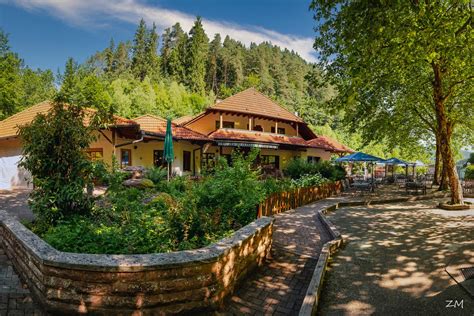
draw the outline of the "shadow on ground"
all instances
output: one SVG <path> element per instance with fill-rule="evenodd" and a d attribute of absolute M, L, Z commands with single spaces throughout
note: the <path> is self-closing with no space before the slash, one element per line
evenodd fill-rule
<path fill-rule="evenodd" d="M 337 253 L 330 265 L 330 270 L 326 278 L 318 311 L 322 315 L 474 315 L 474 300 L 458 285 L 450 277 L 444 269 L 453 256 L 474 249 L 474 216 L 447 217 L 432 210 L 440 200 L 433 200 L 368 207 L 355 207 L 340 209 L 330 214 L 329 218 L 349 241 L 347 245 Z M 463 306 L 458 305 L 447 307 L 449 300 L 463 302 Z"/>

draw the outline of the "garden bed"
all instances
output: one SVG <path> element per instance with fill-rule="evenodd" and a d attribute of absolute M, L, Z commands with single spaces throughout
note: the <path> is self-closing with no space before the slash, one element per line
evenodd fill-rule
<path fill-rule="evenodd" d="M 99 314 L 143 312 L 147 314 L 162 313 L 171 314 L 198 310 L 203 311 L 217 309 L 242 278 L 256 267 L 262 265 L 271 248 L 273 227 L 273 219 L 266 217 L 261 218 L 249 224 L 236 232 L 230 237 L 200 249 L 175 252 L 139 255 L 102 255 L 69 253 L 56 250 L 2 210 L 0 214 L 0 233 L 2 237 L 2 246 L 13 263 L 20 276 L 29 286 L 36 299 L 43 305 L 48 312 L 61 313 L 94 313 Z"/>

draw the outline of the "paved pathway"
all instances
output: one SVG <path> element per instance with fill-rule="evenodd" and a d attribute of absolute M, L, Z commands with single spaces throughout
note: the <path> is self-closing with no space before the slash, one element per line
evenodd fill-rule
<path fill-rule="evenodd" d="M 440 200 L 429 200 L 365 207 L 351 207 L 339 209 L 329 214 L 329 218 L 348 241 L 332 260 L 324 285 L 318 311 L 322 315 L 474 315 L 474 300 L 455 283 L 445 271 L 445 267 L 452 265 L 453 258 L 461 255 L 467 263 L 474 264 L 474 214 L 469 215 L 465 212 L 446 212 L 435 209 Z M 450 299 L 452 304 L 447 307 Z M 458 305 L 454 306 L 455 299 Z"/>
<path fill-rule="evenodd" d="M 11 316 L 15 315 L 19 316 L 36 315 L 44 315 L 40 308 L 33 302 L 30 292 L 26 286 L 20 280 L 14 270 L 11 262 L 5 254 L 4 250 L 0 247 L 0 315 L 6 315 Z"/>
<path fill-rule="evenodd" d="M 265 265 L 245 280 L 226 304 L 226 313 L 237 315 L 282 315 L 297 314 L 301 306 L 323 244 L 331 239 L 328 233 L 317 217 L 318 210 L 341 199 L 342 198 L 329 198 L 275 216 L 273 243 L 271 255 L 267 260 Z"/>
<path fill-rule="evenodd" d="M 15 217 L 20 220 L 31 221 L 35 218 L 28 206 L 28 196 L 31 191 L 27 189 L 16 189 L 10 191 L 0 190 L 0 210 L 4 210 Z"/>

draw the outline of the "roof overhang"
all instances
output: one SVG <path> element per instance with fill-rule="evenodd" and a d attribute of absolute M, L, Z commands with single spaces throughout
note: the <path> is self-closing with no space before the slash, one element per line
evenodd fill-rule
<path fill-rule="evenodd" d="M 262 143 L 256 142 L 236 141 L 216 140 L 216 142 L 218 146 L 227 147 L 240 147 L 245 148 L 243 147 L 250 148 L 273 149 L 277 149 L 279 148 L 279 144 Z"/>

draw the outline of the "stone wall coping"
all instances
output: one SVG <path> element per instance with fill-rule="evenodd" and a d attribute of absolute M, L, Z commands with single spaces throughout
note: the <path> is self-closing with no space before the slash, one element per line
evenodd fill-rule
<path fill-rule="evenodd" d="M 200 249 L 180 251 L 164 253 L 121 255 L 95 254 L 70 253 L 60 251 L 54 248 L 28 229 L 4 210 L 0 210 L 0 221 L 2 226 L 16 237 L 23 246 L 28 249 L 31 254 L 44 265 L 62 268 L 106 272 L 133 272 L 189 266 L 201 263 L 213 262 L 217 261 L 220 257 L 224 256 L 234 247 L 241 245 L 245 240 L 273 223 L 274 219 L 270 217 L 262 217 L 245 226 L 226 238 Z"/>

